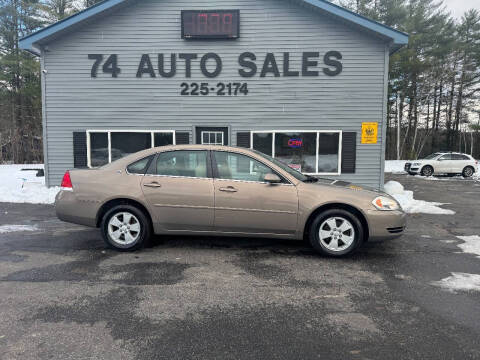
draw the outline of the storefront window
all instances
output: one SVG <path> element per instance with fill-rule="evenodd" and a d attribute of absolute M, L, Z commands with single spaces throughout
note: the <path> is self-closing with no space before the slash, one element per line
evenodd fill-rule
<path fill-rule="evenodd" d="M 317 131 L 293 132 L 272 131 L 270 132 L 254 132 L 252 136 L 252 148 L 263 153 L 271 156 L 285 163 L 294 169 L 307 174 L 339 174 L 340 151 L 341 135 L 341 131 L 333 131 L 329 132 Z"/>
<path fill-rule="evenodd" d="M 109 162 L 108 133 L 90 133 L 90 162 L 92 167 L 96 167 L 103 166 Z"/>
<path fill-rule="evenodd" d="M 318 173 L 338 173 L 339 153 L 339 133 L 319 133 L 319 140 L 318 163 Z"/>
<path fill-rule="evenodd" d="M 273 134 L 271 133 L 253 133 L 253 148 L 265 154 L 272 156 L 272 148 Z"/>
<path fill-rule="evenodd" d="M 171 132 L 167 133 L 163 132 L 164 133 L 157 132 L 155 133 L 154 134 L 154 146 L 156 147 L 161 146 L 172 145 L 173 143 L 173 133 Z"/>
<path fill-rule="evenodd" d="M 89 139 L 89 167 L 98 167 L 133 153 L 156 146 L 161 146 L 174 144 L 175 131 L 140 131 L 132 132 L 124 131 L 105 130 L 101 131 L 87 131 L 87 135 Z"/>
<path fill-rule="evenodd" d="M 287 164 L 291 167 L 303 173 L 316 173 L 316 141 L 317 133 L 297 133 L 292 132 L 290 133 L 275 133 L 275 158 Z"/>
<path fill-rule="evenodd" d="M 133 132 L 132 133 L 126 132 L 111 132 L 111 160 L 114 161 L 121 158 L 133 153 L 152 147 L 151 140 L 151 133 L 147 133 Z"/>

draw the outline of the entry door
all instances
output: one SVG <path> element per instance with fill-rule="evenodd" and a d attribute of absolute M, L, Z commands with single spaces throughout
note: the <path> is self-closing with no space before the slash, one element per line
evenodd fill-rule
<path fill-rule="evenodd" d="M 213 152 L 214 165 L 216 163 L 214 184 L 215 192 L 215 219 L 214 224 L 217 231 L 236 233 L 267 234 L 294 234 L 297 226 L 298 200 L 296 187 L 286 181 L 280 184 L 270 184 L 263 182 L 265 174 L 274 172 L 269 167 L 254 159 L 241 154 L 230 152 Z"/>
<path fill-rule="evenodd" d="M 229 145 L 228 127 L 196 127 L 196 144 L 211 145 Z"/>
<path fill-rule="evenodd" d="M 208 152 L 199 150 L 181 150 L 160 153 L 148 174 L 143 177 L 142 188 L 146 198 L 154 212 L 155 220 L 163 230 L 209 231 L 213 229 L 214 213 L 214 189 L 213 180 L 210 174 L 208 156 Z"/>

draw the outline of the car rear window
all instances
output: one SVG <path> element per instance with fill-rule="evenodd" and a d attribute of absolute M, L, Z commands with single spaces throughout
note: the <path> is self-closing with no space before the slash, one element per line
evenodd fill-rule
<path fill-rule="evenodd" d="M 147 157 L 137 161 L 127 166 L 127 169 L 128 173 L 133 174 L 145 174 L 148 167 L 153 157 L 153 155 Z"/>

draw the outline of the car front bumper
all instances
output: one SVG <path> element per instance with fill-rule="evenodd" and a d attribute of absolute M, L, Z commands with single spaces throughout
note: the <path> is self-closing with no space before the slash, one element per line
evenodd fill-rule
<path fill-rule="evenodd" d="M 367 210 L 367 219 L 369 226 L 369 241 L 378 241 L 398 238 L 403 234 L 407 223 L 406 219 L 407 214 L 400 210 L 388 211 L 372 210 Z"/>

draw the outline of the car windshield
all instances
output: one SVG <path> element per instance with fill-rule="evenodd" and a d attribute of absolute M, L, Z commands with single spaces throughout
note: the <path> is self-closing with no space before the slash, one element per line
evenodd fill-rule
<path fill-rule="evenodd" d="M 425 157 L 424 159 L 433 159 L 439 156 L 440 155 L 442 154 L 440 153 L 434 153 L 432 154 L 431 154 Z"/>
<path fill-rule="evenodd" d="M 304 182 L 314 182 L 318 181 L 318 179 L 312 176 L 305 175 L 298 171 L 290 167 L 286 164 L 285 163 L 274 158 L 268 155 L 256 150 L 251 150 L 255 153 L 261 156 L 287 172 L 298 180 Z"/>

